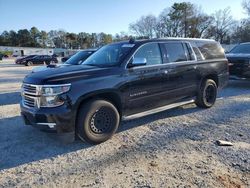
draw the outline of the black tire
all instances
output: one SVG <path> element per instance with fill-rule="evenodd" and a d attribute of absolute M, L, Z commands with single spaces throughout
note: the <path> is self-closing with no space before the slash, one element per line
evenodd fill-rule
<path fill-rule="evenodd" d="M 213 106 L 216 100 L 217 94 L 217 86 L 214 80 L 208 79 L 206 79 L 206 80 L 202 82 L 200 89 L 198 92 L 198 94 L 195 102 L 198 107 L 205 108 L 209 108 Z"/>
<path fill-rule="evenodd" d="M 105 141 L 112 137 L 112 136 L 116 131 L 119 125 L 120 121 L 120 116 L 115 106 L 111 103 L 107 101 L 103 100 L 94 100 L 84 104 L 80 107 L 77 119 L 76 126 L 77 130 L 77 134 L 80 139 L 84 141 L 84 140 L 90 143 L 97 144 Z"/>

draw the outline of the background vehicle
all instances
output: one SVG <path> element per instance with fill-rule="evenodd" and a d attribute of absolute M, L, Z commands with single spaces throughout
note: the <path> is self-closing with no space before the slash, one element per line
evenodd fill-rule
<path fill-rule="evenodd" d="M 243 43 L 234 47 L 230 52 L 226 54 L 226 56 L 229 62 L 229 69 L 230 75 L 235 76 L 242 78 L 250 78 L 250 43 Z"/>
<path fill-rule="evenodd" d="M 61 62 L 65 62 L 73 56 L 74 55 L 68 55 L 70 56 L 63 57 L 61 60 Z"/>
<path fill-rule="evenodd" d="M 0 53 L 0 60 L 2 60 L 3 56 L 4 55 Z"/>
<path fill-rule="evenodd" d="M 17 64 L 25 64 L 26 63 L 26 59 L 32 58 L 36 56 L 37 55 L 28 55 L 30 56 L 20 57 L 22 58 L 17 58 L 15 62 Z"/>
<path fill-rule="evenodd" d="M 46 55 L 36 55 L 38 56 L 28 57 L 24 59 L 24 60 L 19 63 L 22 64 L 23 64 L 27 66 L 31 66 L 37 64 L 42 64 L 46 63 L 47 65 L 55 63 L 59 63 L 58 62 L 57 58 L 52 56 Z"/>
<path fill-rule="evenodd" d="M 32 125 L 41 129 L 55 130 L 60 134 L 65 133 L 68 140 L 74 140 L 75 133 L 83 140 L 93 143 L 98 143 L 103 142 L 110 138 L 116 131 L 121 120 L 133 119 L 179 106 L 190 103 L 195 102 L 197 106 L 204 108 L 209 108 L 213 106 L 216 100 L 217 90 L 225 86 L 228 81 L 228 63 L 223 50 L 219 43 L 212 40 L 196 39 L 153 39 L 155 40 L 130 41 L 116 43 L 104 46 L 95 53 L 85 60 L 83 64 L 76 66 L 63 67 L 59 69 L 49 69 L 46 71 L 33 73 L 25 77 L 22 88 L 22 93 L 21 112 L 26 124 Z"/>
<path fill-rule="evenodd" d="M 55 64 L 46 66 L 41 66 L 33 68 L 32 70 L 33 74 L 35 72 L 43 71 L 46 70 L 50 68 L 56 68 L 68 66 L 73 65 L 80 65 L 82 63 L 91 55 L 97 50 L 94 49 L 90 49 L 86 50 L 80 51 L 74 55 L 68 60 L 65 62 L 60 64 L 56 64 L 55 66 Z"/>

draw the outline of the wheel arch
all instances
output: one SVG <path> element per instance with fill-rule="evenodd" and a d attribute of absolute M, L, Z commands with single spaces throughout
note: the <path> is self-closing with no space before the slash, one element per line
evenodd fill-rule
<path fill-rule="evenodd" d="M 122 101 L 120 95 L 121 94 L 117 91 L 112 89 L 107 89 L 109 90 L 101 90 L 97 92 L 96 91 L 91 93 L 89 93 L 80 97 L 77 103 L 76 108 L 76 117 L 77 117 L 79 110 L 85 103 L 91 100 L 98 99 L 106 100 L 113 104 L 117 109 L 121 117 L 122 113 Z"/>
<path fill-rule="evenodd" d="M 208 74 L 202 77 L 199 87 L 200 88 L 202 84 L 205 80 L 209 79 L 213 80 L 216 84 L 217 88 L 219 87 L 219 79 L 218 74 L 214 73 L 209 73 L 211 74 Z"/>

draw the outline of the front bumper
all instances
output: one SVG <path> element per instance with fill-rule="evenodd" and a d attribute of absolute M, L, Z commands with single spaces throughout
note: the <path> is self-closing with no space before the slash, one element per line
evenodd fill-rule
<path fill-rule="evenodd" d="M 58 133 L 65 133 L 74 132 L 75 130 L 75 113 L 74 113 L 69 109 L 65 107 L 67 106 L 63 106 L 52 108 L 39 108 L 41 109 L 33 108 L 29 108 L 25 106 L 24 106 L 21 101 L 20 108 L 21 106 L 21 114 L 23 118 L 26 125 L 30 125 L 44 131 L 55 131 Z"/>
<path fill-rule="evenodd" d="M 229 66 L 229 70 L 230 74 L 231 75 L 243 78 L 250 78 L 250 65 L 247 64 L 246 66 L 245 64 L 239 65 L 232 64 Z"/>

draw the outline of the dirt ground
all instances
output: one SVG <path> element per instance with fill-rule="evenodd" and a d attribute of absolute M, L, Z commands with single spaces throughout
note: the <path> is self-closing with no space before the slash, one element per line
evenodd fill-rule
<path fill-rule="evenodd" d="M 12 60 L 0 62 L 0 187 L 105 187 L 224 187 L 231 188 L 238 187 L 250 187 L 250 81 L 230 81 L 229 85 L 219 93 L 218 99 L 214 107 L 205 110 L 199 108 L 192 104 L 131 121 L 123 122 L 114 137 L 106 142 L 99 145 L 91 145 L 78 140 L 71 144 L 65 145 L 59 142 L 55 134 L 41 132 L 29 126 L 25 126 L 20 116 L 19 103 L 21 99 L 20 94 L 20 88 L 23 77 L 33 68 L 14 65 Z M 232 142 L 233 146 L 218 146 L 215 141 L 220 139 Z"/>

